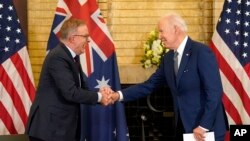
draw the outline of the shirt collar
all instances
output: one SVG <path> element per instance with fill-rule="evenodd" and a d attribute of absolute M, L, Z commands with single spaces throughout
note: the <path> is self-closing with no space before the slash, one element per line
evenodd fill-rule
<path fill-rule="evenodd" d="M 185 46 L 187 42 L 188 36 L 186 36 L 183 41 L 182 41 L 180 45 L 177 49 L 176 52 L 177 50 L 178 54 L 182 56 L 182 55 L 184 51 Z"/>
<path fill-rule="evenodd" d="M 70 52 L 70 53 L 74 59 L 75 55 L 76 57 L 76 53 L 69 47 L 65 45 Z"/>

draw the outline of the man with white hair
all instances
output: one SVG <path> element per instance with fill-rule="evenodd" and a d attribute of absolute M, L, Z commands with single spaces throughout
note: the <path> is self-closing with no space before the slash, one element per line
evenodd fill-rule
<path fill-rule="evenodd" d="M 177 14 L 168 14 L 160 19 L 159 24 L 158 22 L 159 37 L 166 48 L 171 49 L 164 56 L 160 66 L 151 76 L 148 80 L 143 83 L 135 85 L 117 92 L 113 94 L 112 98 L 115 100 L 125 101 L 129 101 L 144 97 L 152 93 L 155 88 L 161 85 L 164 85 L 170 88 L 173 99 L 176 124 L 176 137 L 175 141 L 182 141 L 182 133 L 194 133 L 194 136 L 197 141 L 204 141 L 206 131 L 213 131 L 215 134 L 215 141 L 224 141 L 225 134 L 227 129 L 227 121 L 222 101 L 222 95 L 223 93 L 219 70 L 216 59 L 210 48 L 206 45 L 192 40 L 187 34 L 187 27 L 185 21 Z"/>

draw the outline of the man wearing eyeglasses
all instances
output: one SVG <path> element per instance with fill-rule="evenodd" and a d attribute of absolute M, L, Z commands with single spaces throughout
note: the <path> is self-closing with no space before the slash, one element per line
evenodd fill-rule
<path fill-rule="evenodd" d="M 89 34 L 87 26 L 83 21 L 76 19 L 70 19 L 65 21 L 60 31 L 60 39 L 61 43 L 52 50 L 49 53 L 46 57 L 41 72 L 39 84 L 37 89 L 35 101 L 31 107 L 27 127 L 25 133 L 29 135 L 30 141 L 75 141 L 79 140 L 79 116 L 80 104 L 95 104 L 100 103 L 107 106 L 111 101 L 107 91 L 101 88 L 99 92 L 93 92 L 86 90 L 85 83 L 82 78 L 83 74 L 79 62 L 79 55 L 84 53 L 85 47 L 89 41 Z"/>

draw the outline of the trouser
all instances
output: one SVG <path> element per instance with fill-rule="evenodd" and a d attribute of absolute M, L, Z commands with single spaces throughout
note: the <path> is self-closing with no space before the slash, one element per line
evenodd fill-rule
<path fill-rule="evenodd" d="M 183 141 L 183 137 L 184 129 L 182 122 L 180 118 L 180 116 L 178 116 L 178 119 L 176 129 L 175 141 Z"/>

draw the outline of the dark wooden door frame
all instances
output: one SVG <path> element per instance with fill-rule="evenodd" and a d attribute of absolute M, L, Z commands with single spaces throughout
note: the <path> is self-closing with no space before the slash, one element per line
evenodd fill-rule
<path fill-rule="evenodd" d="M 27 40 L 28 35 L 28 31 L 27 20 L 27 0 L 13 0 L 14 5 L 16 9 L 18 17 L 20 21 L 22 29 Z"/>

